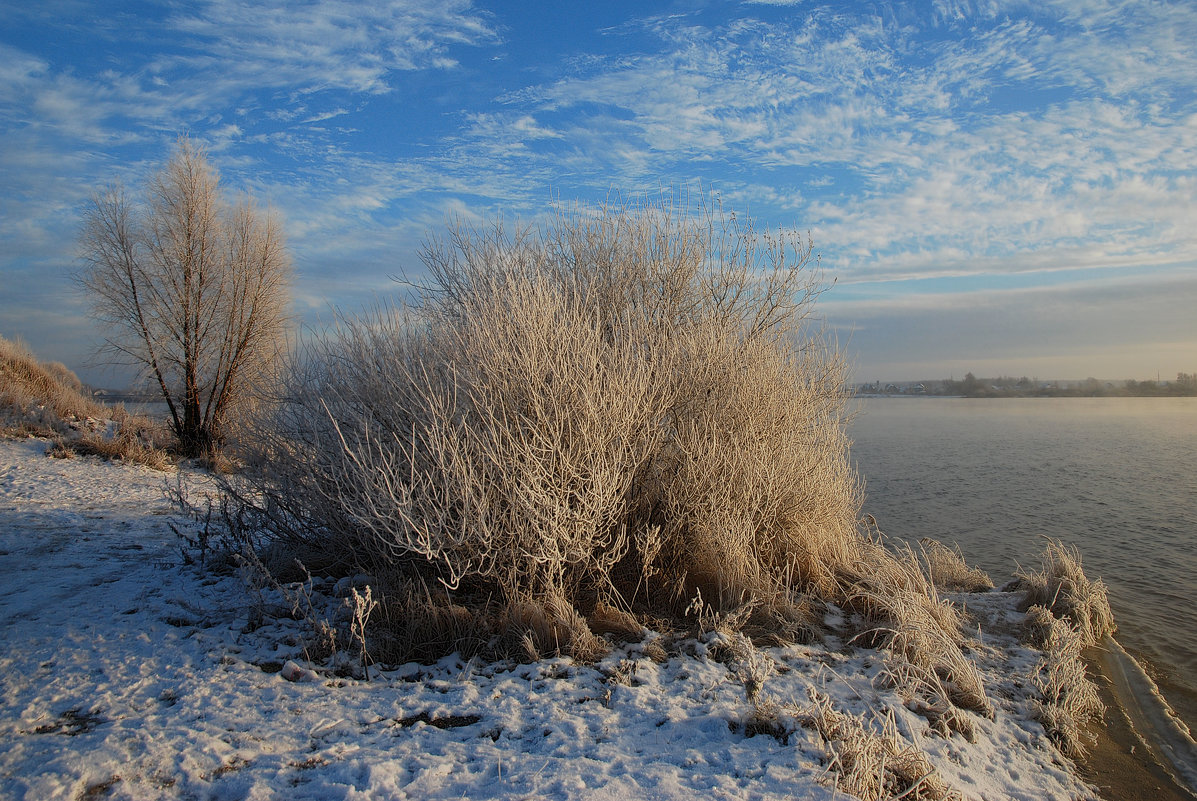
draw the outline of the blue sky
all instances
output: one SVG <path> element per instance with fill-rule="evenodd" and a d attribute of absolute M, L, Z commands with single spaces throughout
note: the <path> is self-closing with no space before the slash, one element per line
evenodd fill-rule
<path fill-rule="evenodd" d="M 419 272 L 419 244 L 454 215 L 485 222 L 501 214 L 532 222 L 557 200 L 599 203 L 614 193 L 707 192 L 764 226 L 809 230 L 832 287 L 818 309 L 854 364 L 854 381 L 1006 374 L 1059 378 L 1170 378 L 1197 365 L 1197 4 L 1148 0 L 1035 0 L 1031 2 L 516 2 L 484 1 L 297 2 L 48 0 L 39 4 L 2 0 L 0 15 L 0 335 L 22 338 L 44 358 L 62 360 L 95 383 L 119 383 L 119 374 L 84 365 L 99 335 L 72 283 L 81 214 L 92 191 L 116 180 L 135 187 L 168 156 L 180 132 L 205 144 L 228 189 L 249 191 L 282 213 L 297 270 L 295 311 L 310 325 L 397 291 L 392 276 Z"/>

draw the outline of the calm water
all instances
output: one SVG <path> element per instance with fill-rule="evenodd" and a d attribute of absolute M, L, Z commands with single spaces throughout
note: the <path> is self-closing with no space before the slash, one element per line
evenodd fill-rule
<path fill-rule="evenodd" d="M 1034 399 L 866 398 L 850 428 L 854 459 L 866 485 L 865 511 L 875 515 L 883 532 L 893 538 L 916 540 L 926 535 L 959 546 L 968 562 L 984 568 L 1000 587 L 1019 565 L 1037 569 L 1046 536 L 1078 546 L 1087 576 L 1107 582 L 1119 630 L 1116 639 L 1143 660 L 1172 705 L 1193 731 L 1197 731 L 1197 398 L 1157 399 Z"/>

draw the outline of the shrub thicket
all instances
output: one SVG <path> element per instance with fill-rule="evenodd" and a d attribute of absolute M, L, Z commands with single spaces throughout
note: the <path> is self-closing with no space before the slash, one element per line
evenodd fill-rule
<path fill-rule="evenodd" d="M 382 308 L 366 319 L 347 320 L 297 360 L 285 398 L 258 436 L 264 447 L 261 488 L 285 514 L 291 537 L 330 545 L 372 571 L 407 569 L 455 588 L 483 586 L 508 601 L 559 599 L 586 612 L 598 604 L 683 611 L 697 599 L 717 609 L 780 598 L 797 586 L 833 586 L 834 565 L 847 559 L 861 497 L 847 454 L 843 361 L 806 323 L 820 285 L 808 244 L 782 235 L 761 237 L 734 217 L 711 213 L 697 220 L 660 205 L 559 215 L 545 232 L 458 229 L 423 252 L 432 279 L 412 306 Z"/>

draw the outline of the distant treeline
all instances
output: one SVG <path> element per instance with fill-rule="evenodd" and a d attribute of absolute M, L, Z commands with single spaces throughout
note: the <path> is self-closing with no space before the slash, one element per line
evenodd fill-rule
<path fill-rule="evenodd" d="M 858 388 L 861 393 L 979 397 L 1166 397 L 1197 396 L 1197 373 L 1179 373 L 1175 381 L 1138 381 L 1131 379 L 1115 382 L 1089 378 L 1082 381 L 1044 381 L 1036 378 L 1003 376 L 995 378 L 979 378 L 969 371 L 962 380 L 946 379 L 937 381 L 863 384 Z"/>

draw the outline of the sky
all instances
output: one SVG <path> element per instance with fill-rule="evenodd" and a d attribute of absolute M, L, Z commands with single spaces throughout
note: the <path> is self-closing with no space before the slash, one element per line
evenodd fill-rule
<path fill-rule="evenodd" d="M 853 381 L 1008 375 L 1048 378 L 1170 378 L 1197 368 L 1197 5 L 1188 0 L 941 0 L 913 2 L 621 2 L 398 0 L 379 2 L 0 0 L 0 336 L 23 339 L 42 358 L 65 362 L 93 385 L 120 386 L 126 375 L 91 356 L 103 337 L 71 277 L 80 268 L 79 227 L 92 193 L 116 181 L 134 190 L 168 158 L 182 133 L 203 145 L 230 193 L 247 192 L 281 214 L 295 267 L 295 313 L 307 331 L 400 292 L 395 275 L 419 276 L 419 248 L 453 219 L 537 221 L 559 204 L 678 193 L 715 199 L 763 227 L 809 233 L 829 284 L 815 310 L 853 365 Z"/>

